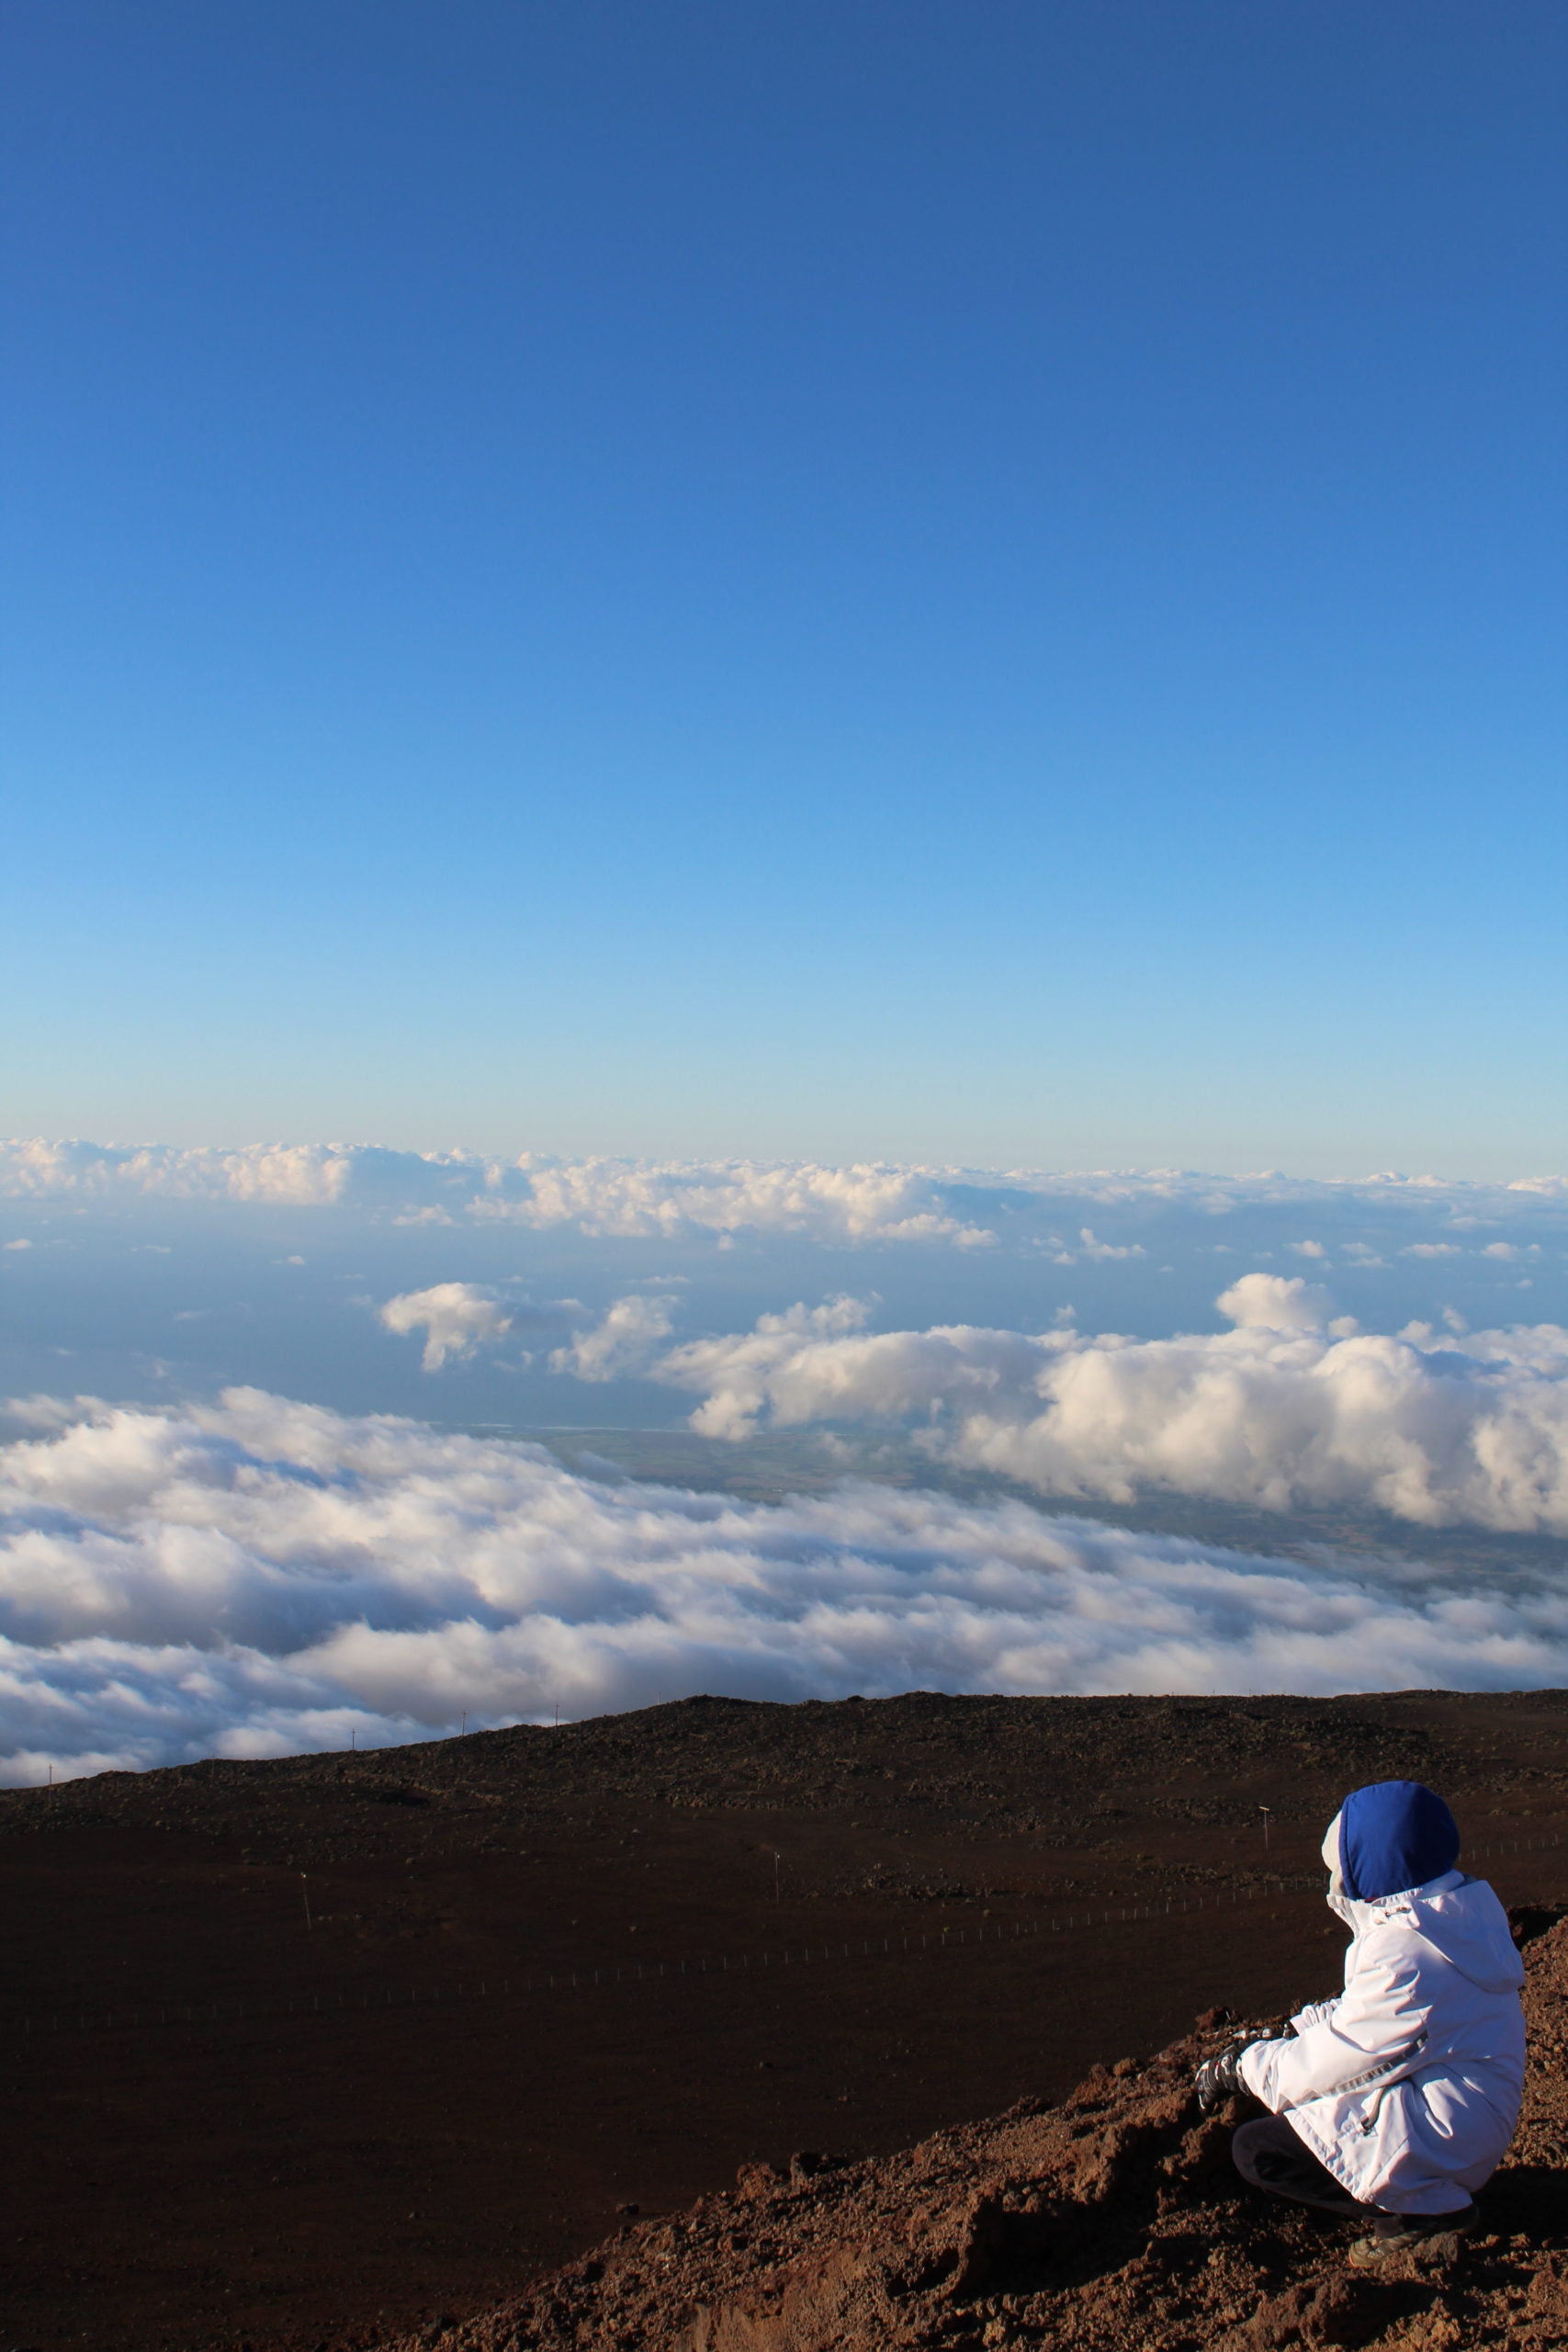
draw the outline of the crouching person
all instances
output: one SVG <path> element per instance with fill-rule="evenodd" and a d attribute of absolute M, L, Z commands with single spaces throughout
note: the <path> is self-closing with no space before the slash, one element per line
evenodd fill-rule
<path fill-rule="evenodd" d="M 1368 2268 L 1422 2237 L 1473 2226 L 1473 2198 L 1501 2162 L 1517 2126 L 1524 2080 L 1523 1972 L 1504 1910 L 1490 1886 L 1458 1871 L 1459 1830 L 1446 1804 L 1419 1782 L 1385 1781 L 1348 1796 L 1324 1840 L 1330 1906 L 1351 1928 L 1342 1995 L 1303 2009 L 1281 2036 L 1225 2052 L 1201 2069 L 1197 2090 L 1206 2109 L 1236 2091 L 1249 2091 L 1270 2112 L 1239 2126 L 1233 2139 L 1234 2160 L 1247 2180 L 1272 2194 L 1371 2222 L 1371 2232 L 1351 2246 L 1350 2260 Z"/>

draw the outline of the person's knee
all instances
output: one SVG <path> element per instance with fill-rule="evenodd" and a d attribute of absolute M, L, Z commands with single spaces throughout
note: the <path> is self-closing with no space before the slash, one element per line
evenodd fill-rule
<path fill-rule="evenodd" d="M 1232 2160 L 1240 2175 L 1255 2187 L 1268 2186 L 1263 2162 L 1269 2152 L 1272 2136 L 1269 2127 L 1274 2119 L 1263 2118 L 1242 2123 L 1233 2133 L 1231 2143 Z"/>

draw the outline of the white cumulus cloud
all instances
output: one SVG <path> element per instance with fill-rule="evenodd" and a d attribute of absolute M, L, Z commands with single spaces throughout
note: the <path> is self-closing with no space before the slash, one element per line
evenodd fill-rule
<path fill-rule="evenodd" d="M 839 1168 L 805 1163 L 646 1163 L 611 1159 L 571 1163 L 536 1162 L 526 1156 L 513 1169 L 498 1171 L 490 1198 L 473 1203 L 474 1214 L 538 1227 L 573 1223 L 586 1233 L 611 1237 L 679 1238 L 700 1231 L 725 1237 L 746 1233 L 802 1235 L 825 1242 L 936 1242 L 970 1250 L 992 1244 L 994 1233 L 949 1212 L 940 1196 L 941 1177 L 932 1170 L 867 1164 Z"/>
<path fill-rule="evenodd" d="M 1146 1253 L 1142 1244 L 1118 1245 L 1100 1240 L 1090 1227 L 1085 1226 L 1080 1230 L 1079 1246 L 1083 1258 L 1094 1261 L 1124 1260 L 1144 1257 Z"/>
<path fill-rule="evenodd" d="M 438 1372 L 448 1359 L 468 1356 L 480 1344 L 498 1341 L 511 1329 L 512 1320 L 491 1289 L 469 1283 L 449 1282 L 389 1298 L 378 1310 L 380 1320 L 389 1330 L 402 1336 L 423 1329 L 427 1335 L 421 1363 L 426 1372 Z"/>
<path fill-rule="evenodd" d="M 1478 1596 L 1416 1576 L 1314 1566 L 1045 1515 L 1017 1500 L 987 1505 L 861 1482 L 773 1506 L 570 1474 L 537 1447 L 442 1432 L 404 1419 L 352 1419 L 254 1390 L 230 1390 L 218 1404 L 157 1411 L 34 1401 L 30 1435 L 0 1449 L 0 1777 L 12 1781 L 213 1754 L 246 1756 L 422 1736 L 457 1724 L 578 1715 L 707 1690 L 775 1700 L 923 1688 L 997 1691 L 1220 1690 L 1540 1687 L 1568 1681 L 1568 1577 Z M 807 1344 L 853 1344 L 829 1316 Z"/>
<path fill-rule="evenodd" d="M 602 1159 L 570 1162 L 525 1154 L 511 1163 L 465 1152 L 422 1154 L 353 1145 L 259 1145 L 229 1149 L 152 1145 L 124 1147 L 37 1139 L 0 1142 L 0 1197 L 104 1201 L 127 1196 L 381 1210 L 401 1223 L 451 1224 L 465 1216 L 537 1228 L 571 1225 L 593 1236 L 675 1239 L 705 1233 L 723 1238 L 744 1233 L 797 1235 L 830 1243 L 935 1243 L 966 1250 L 989 1246 L 995 1235 L 946 1202 L 953 1172 L 881 1164 L 833 1167 L 807 1162 L 652 1162 Z"/>
<path fill-rule="evenodd" d="M 1293 1178 L 1273 1171 L 1235 1176 L 1178 1170 L 1062 1171 L 976 1170 L 878 1163 L 838 1167 L 807 1161 L 653 1161 L 601 1158 L 572 1161 L 525 1152 L 511 1161 L 468 1151 L 418 1153 L 360 1144 L 257 1144 L 228 1148 L 19 1138 L 0 1143 L 0 1197 L 105 1204 L 131 1197 L 371 1211 L 402 1224 L 440 1226 L 496 1220 L 535 1229 L 571 1226 L 591 1236 L 674 1240 L 706 1235 L 724 1244 L 742 1236 L 794 1236 L 832 1246 L 928 1244 L 964 1250 L 987 1248 L 1006 1232 L 1037 1244 L 1065 1204 L 1093 1212 L 1066 1260 L 1144 1256 L 1142 1239 L 1101 1236 L 1104 1218 L 1183 1211 L 1206 1219 L 1258 1208 L 1365 1212 L 1396 1227 L 1424 1221 L 1455 1230 L 1533 1215 L 1559 1221 L 1568 1200 L 1568 1177 L 1550 1175 L 1492 1185 L 1389 1174 L 1332 1182 Z M 1458 1254 L 1457 1246 L 1427 1239 L 1423 1254 Z"/>
<path fill-rule="evenodd" d="M 1436 1339 L 1426 1324 L 1392 1335 L 1363 1332 L 1304 1279 L 1248 1272 L 1219 1297 L 1231 1330 L 1147 1341 L 1058 1327 L 1038 1334 L 961 1325 L 871 1334 L 864 1308 L 851 1299 L 763 1317 L 750 1332 L 696 1340 L 672 1349 L 649 1367 L 653 1379 L 700 1396 L 691 1425 L 718 1438 L 837 1419 L 914 1422 L 934 1461 L 1000 1474 L 1052 1495 L 1129 1501 L 1147 1488 L 1279 1510 L 1331 1504 L 1378 1510 L 1425 1526 L 1463 1523 L 1512 1532 L 1568 1532 L 1568 1330 L 1551 1324 Z"/>
<path fill-rule="evenodd" d="M 550 1367 L 588 1382 L 604 1382 L 645 1372 L 658 1355 L 673 1325 L 676 1305 L 669 1297 L 635 1294 L 616 1300 L 598 1325 L 573 1333 L 570 1343 L 551 1352 Z"/>

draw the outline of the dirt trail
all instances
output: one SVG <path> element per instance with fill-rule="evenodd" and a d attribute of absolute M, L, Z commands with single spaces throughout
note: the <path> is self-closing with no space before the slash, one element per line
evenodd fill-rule
<path fill-rule="evenodd" d="M 997 2119 L 936 2136 L 887 2159 L 841 2165 L 803 2153 L 784 2175 L 763 2164 L 743 2167 L 736 2189 L 656 2222 L 638 2222 L 515 2300 L 460 2325 L 395 2338 L 382 2352 L 896 2352 L 895 2347 L 1076 2346 L 1093 2352 L 1221 2347 L 1221 2352 L 1268 2352 L 1283 2346 L 1504 2346 L 1524 2352 L 1568 2342 L 1568 1920 L 1516 1914 L 1516 1932 L 1527 1940 L 1529 2066 L 1524 2117 L 1508 2161 L 1484 2197 L 1480 2233 L 1436 2240 L 1372 2277 L 1348 2265 L 1348 2225 L 1268 2201 L 1242 2187 L 1228 2160 L 1232 2118 L 1200 2119 L 1190 2090 L 1199 2059 L 1235 2030 L 1213 2020 L 1152 2057 L 1097 2069 L 1057 2108 L 1025 2100 Z"/>

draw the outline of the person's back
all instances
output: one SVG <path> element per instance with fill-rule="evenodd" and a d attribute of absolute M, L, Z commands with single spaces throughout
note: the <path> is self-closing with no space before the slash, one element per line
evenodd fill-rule
<path fill-rule="evenodd" d="M 1329 1904 L 1352 1929 L 1342 1995 L 1300 2012 L 1288 2034 L 1229 2054 L 1227 2086 L 1249 2089 L 1271 2112 L 1268 2120 L 1241 2126 L 1234 2143 L 1238 2167 L 1258 2185 L 1305 2202 L 1382 2216 L 1361 2256 L 1435 2228 L 1465 2227 L 1472 2217 L 1472 2198 L 1501 2162 L 1517 2124 L 1524 2081 L 1523 1971 L 1501 1905 L 1490 1886 L 1456 1870 L 1459 1833 L 1443 1801 L 1416 1782 L 1388 1782 L 1354 1792 L 1331 1826 L 1323 1851 L 1330 1871 Z"/>

